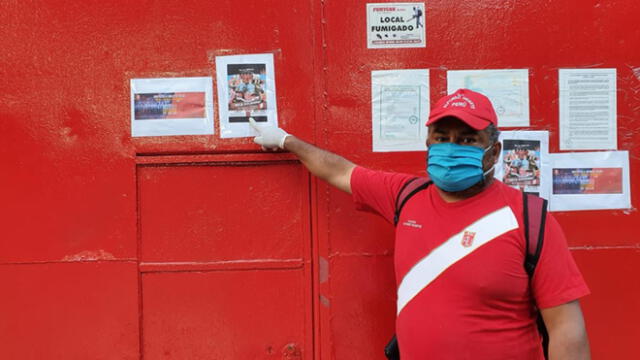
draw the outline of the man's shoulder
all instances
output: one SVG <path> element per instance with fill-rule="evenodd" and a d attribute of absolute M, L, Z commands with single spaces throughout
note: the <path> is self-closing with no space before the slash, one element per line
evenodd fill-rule
<path fill-rule="evenodd" d="M 392 193 L 397 194 L 403 186 L 413 179 L 420 178 L 418 175 L 396 172 L 371 169 L 361 166 L 357 166 L 353 171 L 351 178 L 351 183 L 352 187 L 359 188 L 385 188 Z"/>
<path fill-rule="evenodd" d="M 403 186 L 411 179 L 415 178 L 416 175 L 370 169 L 358 165 L 353 171 L 351 177 L 351 187 L 353 198 L 359 209 L 364 210 L 371 210 L 380 214 L 391 223 L 393 221 L 397 196 Z"/>
<path fill-rule="evenodd" d="M 511 187 L 496 179 L 492 183 L 488 188 L 483 191 L 488 193 L 481 197 L 484 199 L 481 201 L 489 206 L 509 206 L 516 215 L 522 212 L 523 198 L 523 192 L 516 188 Z M 489 204 L 495 204 L 493 205 L 488 205 Z"/>
<path fill-rule="evenodd" d="M 373 169 L 360 166 L 355 166 L 352 177 L 353 176 L 365 177 L 370 178 L 376 178 L 393 179 L 397 181 L 404 182 L 408 181 L 415 178 L 420 178 L 420 176 L 411 174 L 391 171 Z"/>
<path fill-rule="evenodd" d="M 518 189 L 512 187 L 505 184 L 501 181 L 496 179 L 494 179 L 494 185 L 498 191 L 506 196 L 511 199 L 512 198 L 522 197 L 522 191 Z"/>

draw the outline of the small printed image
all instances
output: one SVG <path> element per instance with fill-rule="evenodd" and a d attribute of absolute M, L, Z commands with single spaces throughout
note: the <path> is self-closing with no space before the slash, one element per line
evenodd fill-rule
<path fill-rule="evenodd" d="M 529 186 L 540 186 L 540 141 L 534 140 L 503 140 L 503 161 L 504 173 L 502 181 L 509 186 L 516 186 L 520 187 Z"/>
<path fill-rule="evenodd" d="M 266 64 L 227 64 L 227 76 L 229 96 L 228 111 L 241 111 L 248 112 L 256 110 L 267 110 L 266 83 Z"/>
<path fill-rule="evenodd" d="M 552 172 L 553 174 L 553 194 L 622 194 L 623 190 L 622 168 L 554 168 Z"/>
<path fill-rule="evenodd" d="M 170 92 L 168 93 L 136 93 L 134 96 L 134 120 L 180 119 L 185 118 L 205 118 L 205 92 Z"/>

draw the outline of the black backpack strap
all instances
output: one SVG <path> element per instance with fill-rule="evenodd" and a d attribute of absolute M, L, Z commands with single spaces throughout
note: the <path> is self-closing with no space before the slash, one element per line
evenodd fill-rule
<path fill-rule="evenodd" d="M 400 358 L 399 348 L 396 336 L 395 334 L 386 346 L 385 345 L 384 352 L 384 353 L 388 360 L 399 360 Z"/>
<path fill-rule="evenodd" d="M 394 227 L 398 223 L 401 211 L 405 204 L 413 195 L 429 186 L 432 183 L 430 179 L 423 177 L 417 177 L 409 180 L 404 184 L 400 190 L 396 199 L 394 219 Z"/>
<path fill-rule="evenodd" d="M 530 278 L 532 278 L 541 253 L 544 240 L 544 232 L 547 209 L 547 200 L 532 194 L 523 193 L 524 229 L 527 253 L 525 259 L 525 269 Z"/>
<path fill-rule="evenodd" d="M 544 234 L 547 209 L 547 200 L 534 195 L 523 192 L 523 209 L 524 229 L 526 245 L 526 255 L 524 265 L 526 271 L 529 277 L 530 283 L 533 276 L 541 253 L 544 240 Z M 545 359 L 548 359 L 549 336 L 543 319 L 538 311 L 537 323 L 538 329 L 542 339 L 542 343 Z"/>
<path fill-rule="evenodd" d="M 405 204 L 413 195 L 426 188 L 433 182 L 426 177 L 416 177 L 407 181 L 400 190 L 397 196 L 395 205 L 394 226 L 398 223 L 401 211 Z M 390 360 L 400 360 L 399 348 L 396 336 L 395 334 L 385 347 L 384 350 L 385 356 Z"/>

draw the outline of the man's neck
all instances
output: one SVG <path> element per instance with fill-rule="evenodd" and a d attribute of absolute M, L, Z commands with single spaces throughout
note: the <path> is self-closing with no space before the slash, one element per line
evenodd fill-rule
<path fill-rule="evenodd" d="M 448 203 L 451 203 L 463 200 L 475 196 L 483 191 L 492 183 L 494 179 L 492 175 L 487 175 L 485 179 L 481 181 L 467 189 L 460 191 L 452 192 L 448 192 L 443 190 L 436 186 L 436 188 L 443 200 Z"/>

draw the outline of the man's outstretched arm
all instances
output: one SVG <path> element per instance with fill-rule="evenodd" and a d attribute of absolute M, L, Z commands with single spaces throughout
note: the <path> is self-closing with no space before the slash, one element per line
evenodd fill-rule
<path fill-rule="evenodd" d="M 345 192 L 351 193 L 351 187 L 350 182 L 351 174 L 356 165 L 341 156 L 319 148 L 295 137 L 295 136 L 288 134 L 282 129 L 272 126 L 263 126 L 257 125 L 253 119 L 250 119 L 251 126 L 258 132 L 258 136 L 254 137 L 254 142 L 260 145 L 267 150 L 272 150 L 279 148 L 287 150 L 295 154 L 307 169 L 314 175 L 326 181 L 330 184 Z"/>

